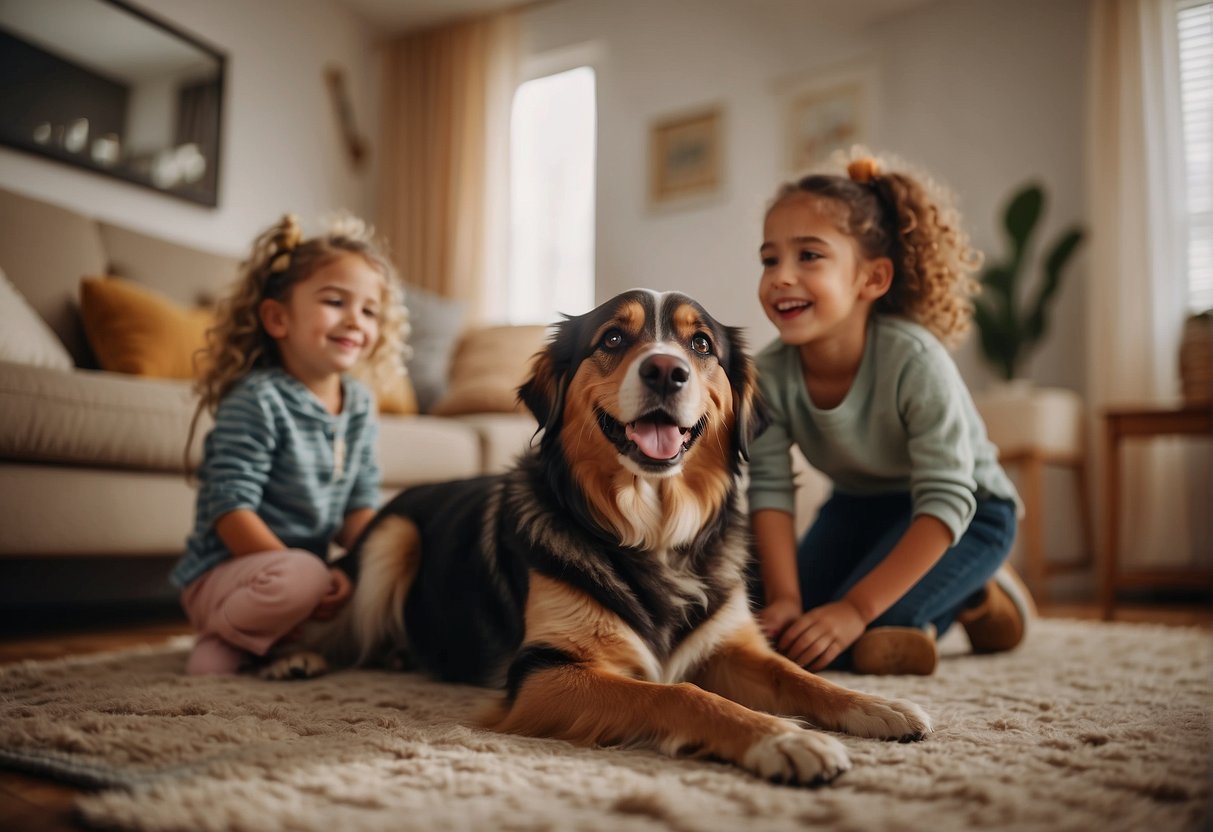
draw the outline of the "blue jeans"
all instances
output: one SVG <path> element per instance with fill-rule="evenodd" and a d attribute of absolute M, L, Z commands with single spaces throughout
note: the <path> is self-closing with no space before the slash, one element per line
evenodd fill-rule
<path fill-rule="evenodd" d="M 806 610 L 840 599 L 860 580 L 882 561 L 906 532 L 912 520 L 912 500 L 908 493 L 867 496 L 846 495 L 835 492 L 820 510 L 818 516 L 798 546 L 797 557 L 802 601 Z M 999 498 L 979 499 L 974 517 L 964 534 L 910 590 L 868 626 L 923 626 L 933 623 L 940 637 L 951 626 L 960 610 L 970 604 L 1008 556 L 1017 528 L 1016 510 L 1013 502 Z M 831 667 L 848 666 L 850 651 L 845 651 Z"/>

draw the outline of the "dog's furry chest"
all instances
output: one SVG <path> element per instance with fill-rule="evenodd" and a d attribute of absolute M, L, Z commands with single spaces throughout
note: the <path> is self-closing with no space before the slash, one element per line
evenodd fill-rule
<path fill-rule="evenodd" d="M 520 477 L 507 480 L 501 506 L 499 544 L 514 557 L 524 558 L 530 569 L 572 586 L 621 619 L 640 638 L 656 660 L 663 663 L 696 628 L 716 614 L 742 585 L 747 546 L 742 520 L 733 505 L 726 506 L 708 527 L 686 545 L 647 550 L 625 547 L 563 506 L 554 506 L 544 500 L 544 493 L 533 481 Z"/>
<path fill-rule="evenodd" d="M 660 676 L 680 647 L 739 593 L 748 547 L 743 516 L 732 500 L 688 544 L 655 551 L 627 548 L 595 524 L 577 504 L 556 497 L 552 484 L 542 480 L 542 468 L 525 462 L 506 475 L 417 487 L 405 491 L 384 508 L 384 513 L 410 519 L 419 529 L 422 549 L 419 570 L 403 607 L 408 652 L 427 670 L 448 681 L 498 685 L 527 635 L 526 613 L 532 575 L 543 575 L 571 588 L 614 617 L 630 630 L 646 664 Z"/>

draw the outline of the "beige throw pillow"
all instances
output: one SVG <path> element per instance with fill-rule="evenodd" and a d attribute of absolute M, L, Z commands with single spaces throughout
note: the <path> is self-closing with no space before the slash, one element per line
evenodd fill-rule
<path fill-rule="evenodd" d="M 72 369 L 74 365 L 71 356 L 55 334 L 0 269 L 0 361 L 5 361 L 66 371 Z"/>
<path fill-rule="evenodd" d="M 532 357 L 544 346 L 547 327 L 543 325 L 485 327 L 468 331 L 460 340 L 453 357 L 447 391 L 431 411 L 436 415 L 447 416 L 473 413 L 526 411 L 517 400 L 517 389 L 527 378 Z"/>

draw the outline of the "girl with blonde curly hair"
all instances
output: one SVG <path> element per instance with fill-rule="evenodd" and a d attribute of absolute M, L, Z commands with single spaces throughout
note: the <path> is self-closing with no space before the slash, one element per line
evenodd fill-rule
<path fill-rule="evenodd" d="M 316 237 L 304 237 L 297 219 L 289 214 L 258 237 L 231 294 L 220 304 L 217 323 L 210 331 L 197 389 L 201 399 L 190 436 L 203 410 L 215 415 L 199 469 L 195 527 L 171 575 L 198 639 L 186 666 L 189 674 L 229 674 L 249 665 L 308 618 L 329 619 L 348 599 L 351 587 L 341 570 L 330 569 L 326 558 L 331 541 L 349 547 L 373 516 L 381 477 L 375 457 L 376 424 L 374 395 L 353 374 L 379 378 L 400 373 L 405 322 L 398 279 L 363 222 L 342 217 Z"/>
<path fill-rule="evenodd" d="M 1004 564 L 1014 537 L 1020 503 L 946 346 L 954 345 L 968 329 L 979 255 L 972 249 L 945 192 L 926 177 L 884 170 L 867 156 L 851 162 L 846 175 L 812 175 L 781 188 L 765 216 L 758 298 L 780 336 L 757 357 L 759 384 L 773 424 L 751 447 L 749 501 L 759 565 L 755 594 L 760 624 L 783 654 L 813 671 L 838 666 L 866 673 L 932 674 L 938 659 L 935 637 L 960 620 L 976 652 L 1010 649 L 1022 639 L 1032 606 L 1025 589 Z M 789 455 L 792 444 L 833 482 L 834 491 L 799 544 L 794 534 L 794 484 Z"/>

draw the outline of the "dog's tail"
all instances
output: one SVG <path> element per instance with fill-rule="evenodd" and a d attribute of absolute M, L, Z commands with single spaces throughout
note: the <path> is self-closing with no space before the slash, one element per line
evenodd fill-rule
<path fill-rule="evenodd" d="M 332 623 L 310 639 L 326 657 L 343 664 L 363 664 L 383 658 L 385 653 L 407 645 L 404 623 L 404 601 L 420 567 L 420 534 L 415 524 L 403 517 L 389 516 L 378 522 L 361 543 L 358 553 L 359 561 L 358 576 L 352 597 Z"/>

